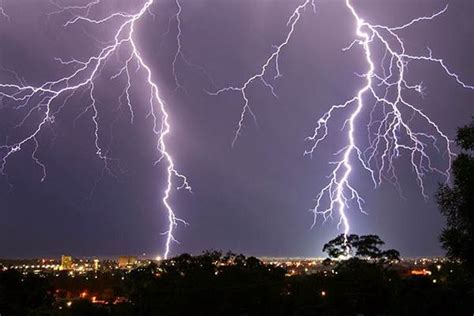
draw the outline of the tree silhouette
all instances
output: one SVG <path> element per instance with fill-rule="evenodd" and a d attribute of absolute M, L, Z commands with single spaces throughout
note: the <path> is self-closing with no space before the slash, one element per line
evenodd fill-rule
<path fill-rule="evenodd" d="M 355 248 L 354 248 L 357 243 L 359 239 L 359 236 L 354 234 L 348 235 L 340 234 L 335 238 L 330 241 L 323 246 L 323 252 L 326 252 L 330 258 L 336 259 L 347 255 L 351 256 L 355 254 L 354 252 Z"/>
<path fill-rule="evenodd" d="M 323 251 L 327 253 L 330 258 L 337 259 L 346 256 L 360 259 L 377 260 L 383 263 L 398 260 L 400 255 L 397 250 L 391 249 L 384 251 L 380 248 L 385 244 L 378 235 L 363 235 L 359 236 L 354 234 L 347 235 L 341 234 L 327 243 L 323 247 Z"/>
<path fill-rule="evenodd" d="M 372 259 L 379 258 L 382 252 L 383 251 L 379 248 L 385 244 L 380 238 L 379 236 L 375 235 L 361 235 L 355 242 L 353 246 L 356 250 L 356 256 L 361 258 L 365 258 Z"/>
<path fill-rule="evenodd" d="M 436 197 L 441 212 L 447 219 L 446 225 L 440 237 L 443 248 L 447 250 L 448 257 L 455 259 L 461 260 L 471 272 L 474 272 L 474 158 L 473 154 L 474 148 L 474 120 L 468 125 L 458 129 L 456 143 L 460 146 L 462 151 L 452 163 L 453 182 L 451 187 L 445 184 L 439 187 Z"/>
<path fill-rule="evenodd" d="M 398 261 L 400 260 L 400 254 L 397 250 L 393 249 L 389 249 L 389 250 L 384 251 L 380 254 L 379 259 L 381 262 L 385 263 L 389 262 Z"/>
<path fill-rule="evenodd" d="M 49 283 L 43 278 L 32 274 L 24 275 L 24 274 L 14 270 L 8 270 L 4 272 L 0 272 L 0 315 L 13 315 L 17 316 L 28 315 L 32 315 L 34 310 L 38 310 L 52 306 L 53 300 L 52 292 Z"/>
<path fill-rule="evenodd" d="M 257 315 L 268 314 L 275 314 L 281 304 L 280 294 L 283 289 L 286 271 L 281 268 L 268 265 L 254 257 L 247 257 L 230 253 L 223 256 L 221 252 L 213 251 L 206 251 L 202 255 L 194 256 L 186 254 L 160 262 L 159 266 L 153 266 L 137 268 L 128 275 L 126 279 L 128 296 L 134 307 L 136 315 L 213 315 L 232 314 L 239 315 L 248 314 L 252 312 Z"/>

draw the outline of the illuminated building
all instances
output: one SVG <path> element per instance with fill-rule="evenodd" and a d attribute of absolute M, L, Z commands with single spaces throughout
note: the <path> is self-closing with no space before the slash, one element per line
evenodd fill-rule
<path fill-rule="evenodd" d="M 133 267 L 134 266 L 137 264 L 137 257 L 135 256 L 120 256 L 118 260 L 118 267 L 121 268 Z"/>
<path fill-rule="evenodd" d="M 73 261 L 71 256 L 62 255 L 61 258 L 61 264 L 60 269 L 63 270 L 72 270 L 73 266 Z"/>

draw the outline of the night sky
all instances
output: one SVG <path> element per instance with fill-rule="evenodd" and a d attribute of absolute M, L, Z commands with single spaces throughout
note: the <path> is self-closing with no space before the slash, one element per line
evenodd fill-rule
<path fill-rule="evenodd" d="M 258 70 L 272 50 L 272 45 L 280 43 L 287 32 L 286 21 L 301 0 L 182 0 L 182 43 L 184 56 L 194 64 L 202 66 L 205 72 L 178 59 L 177 74 L 184 88 L 176 90 L 171 65 L 176 48 L 176 22 L 170 19 L 177 11 L 173 0 L 157 1 L 151 9 L 155 16 L 144 17 L 137 30 L 139 48 L 152 69 L 168 108 L 172 130 L 167 142 L 179 171 L 187 176 L 193 188 L 192 195 L 183 190 L 173 193 L 172 202 L 178 215 L 191 225 L 178 227 L 175 236 L 181 243 L 173 245 L 172 255 L 185 252 L 198 253 L 206 249 L 219 249 L 261 256 L 322 256 L 321 245 L 338 234 L 336 218 L 323 224 L 320 220 L 311 230 L 314 197 L 326 182 L 332 154 L 342 147 L 342 134 L 336 133 L 320 146 L 312 158 L 302 156 L 310 144 L 304 139 L 311 134 L 318 119 L 330 105 L 348 100 L 365 82 L 354 74 L 366 70 L 362 50 L 341 51 L 354 39 L 354 20 L 341 1 L 317 1 L 317 12 L 305 11 L 292 39 L 281 55 L 280 67 L 283 77 L 274 82 L 277 99 L 260 83 L 250 87 L 250 101 L 259 125 L 247 117 L 243 132 L 235 146 L 230 147 L 243 103 L 239 95 L 232 92 L 216 96 L 206 93 L 230 85 L 239 85 Z M 155 256 L 162 253 L 167 223 L 166 214 L 160 202 L 165 179 L 165 165 L 153 166 L 157 156 L 151 122 L 147 116 L 146 95 L 139 78 L 134 79 L 133 100 L 136 121 L 131 126 L 129 112 L 116 110 L 124 82 L 108 80 L 116 71 L 112 65 L 105 68 L 97 83 L 101 143 L 116 160 L 111 164 L 115 177 L 103 172 L 103 164 L 95 154 L 91 112 L 75 120 L 88 104 L 87 93 L 79 93 L 68 102 L 53 124 L 41 133 L 37 155 L 47 167 L 47 178 L 41 183 L 41 169 L 31 160 L 32 144 L 12 156 L 6 166 L 7 176 L 0 178 L 0 257 L 56 256 L 65 253 L 77 256 L 114 256 L 124 254 Z M 97 51 L 101 41 L 110 40 L 112 27 L 76 25 L 66 28 L 62 26 L 71 15 L 46 15 L 56 9 L 48 1 L 6 0 L 1 4 L 11 19 L 0 19 L 0 65 L 15 72 L 29 84 L 37 85 L 60 76 L 71 69 L 54 62 L 54 57 L 82 59 Z M 375 190 L 367 174 L 359 170 L 353 172 L 353 181 L 366 201 L 367 216 L 352 209 L 348 212 L 354 234 L 379 234 L 391 248 L 399 249 L 402 256 L 430 256 L 444 254 L 437 241 L 444 222 L 433 199 L 423 200 L 406 157 L 400 157 L 397 165 L 404 198 L 388 183 Z M 423 54 L 428 46 L 468 83 L 474 83 L 474 1 L 450 1 L 448 11 L 434 21 L 420 23 L 401 33 L 410 51 Z M 412 64 L 408 76 L 416 82 L 423 81 L 427 94 L 416 103 L 453 139 L 458 126 L 468 123 L 473 113 L 474 92 L 460 87 L 435 64 Z M 358 12 L 371 22 L 388 25 L 400 25 L 419 15 L 429 15 L 444 8 L 446 1 L 424 0 L 375 1 L 353 1 Z M 2 143 L 22 136 L 32 125 L 14 128 L 24 113 L 2 103 L 0 107 L 0 138 Z M 106 0 L 96 13 L 104 15 L 112 11 L 133 9 L 133 3 Z M 427 195 L 433 196 L 442 177 L 431 175 L 426 178 Z M 1 71 L 1 83 L 15 81 L 11 72 Z M 436 155 L 435 162 L 447 161 Z"/>

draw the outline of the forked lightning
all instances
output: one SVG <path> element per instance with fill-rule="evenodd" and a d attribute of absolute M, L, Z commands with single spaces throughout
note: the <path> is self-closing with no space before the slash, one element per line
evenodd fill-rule
<path fill-rule="evenodd" d="M 472 85 L 466 83 L 454 72 L 450 70 L 443 59 L 435 57 L 429 47 L 424 55 L 410 54 L 398 32 L 409 28 L 416 23 L 429 22 L 447 11 L 447 6 L 435 14 L 416 18 L 402 25 L 393 27 L 369 23 L 362 18 L 350 0 L 345 0 L 345 6 L 354 20 L 354 32 L 356 38 L 344 51 L 357 47 L 361 48 L 367 69 L 360 77 L 365 78 L 365 85 L 350 99 L 332 106 L 318 121 L 313 134 L 307 138 L 312 144 L 304 155 L 313 155 L 321 142 L 327 139 L 331 133 L 328 124 L 339 111 L 346 115 L 342 128 L 346 136 L 345 144 L 335 154 L 337 160 L 329 164 L 334 167 L 330 173 L 328 184 L 322 188 L 316 198 L 316 203 L 312 211 L 314 215 L 314 225 L 318 216 L 327 221 L 336 211 L 339 217 L 338 226 L 342 226 L 342 230 L 347 236 L 351 227 L 346 213 L 352 204 L 362 213 L 364 201 L 358 191 L 351 183 L 351 175 L 354 168 L 363 168 L 371 177 L 376 188 L 385 180 L 399 186 L 395 168 L 395 159 L 405 153 L 409 155 L 411 165 L 423 196 L 427 197 L 424 186 L 424 176 L 429 172 L 439 173 L 449 180 L 451 160 L 454 154 L 450 147 L 451 141 L 435 122 L 407 97 L 407 93 L 423 94 L 423 83 L 412 83 L 407 76 L 408 62 L 429 62 L 439 67 L 447 76 L 452 78 L 463 88 L 474 89 Z M 315 2 L 308 0 L 304 0 L 292 13 L 288 22 L 288 31 L 283 42 L 274 47 L 274 51 L 265 61 L 257 73 L 249 77 L 242 85 L 225 87 L 212 94 L 216 95 L 232 91 L 238 92 L 242 98 L 243 106 L 235 135 L 231 145 L 234 145 L 243 127 L 243 123 L 247 115 L 255 116 L 251 109 L 247 91 L 249 86 L 259 80 L 276 96 L 274 86 L 265 79 L 270 67 L 274 67 L 273 81 L 281 77 L 279 59 L 281 50 L 288 45 L 305 9 L 310 7 L 315 11 Z M 435 166 L 430 155 L 433 149 L 447 156 L 446 166 L 442 169 Z M 368 131 L 368 147 L 356 140 L 356 131 Z M 425 126 L 421 130 L 413 125 L 414 120 L 423 122 Z M 374 52 L 381 49 L 384 53 L 380 59 Z M 368 125 L 361 119 L 362 114 L 367 114 Z"/>
<path fill-rule="evenodd" d="M 25 84 L 21 81 L 10 83 L 0 83 L 0 95 L 5 103 L 17 109 L 26 107 L 30 108 L 17 127 L 23 127 L 40 113 L 41 117 L 35 124 L 34 129 L 25 136 L 19 139 L 9 139 L 5 144 L 0 146 L 0 171 L 4 174 L 7 162 L 13 155 L 21 150 L 28 144 L 33 144 L 32 159 L 41 169 L 43 173 L 42 181 L 47 177 L 45 164 L 36 156 L 40 143 L 40 135 L 48 126 L 54 124 L 55 117 L 63 108 L 74 94 L 80 91 L 87 91 L 90 102 L 81 115 L 91 112 L 94 129 L 94 141 L 96 154 L 104 163 L 104 168 L 110 171 L 108 163 L 112 160 L 107 154 L 107 150 L 102 148 L 99 133 L 100 126 L 99 119 L 99 108 L 96 97 L 96 80 L 102 73 L 102 69 L 112 56 L 127 56 L 117 67 L 112 79 L 123 77 L 126 83 L 122 93 L 119 97 L 120 102 L 124 101 L 130 112 L 130 119 L 133 124 L 134 117 L 134 109 L 131 96 L 132 82 L 132 77 L 142 84 L 146 85 L 149 92 L 144 98 L 148 100 L 149 116 L 153 122 L 153 132 L 157 138 L 156 148 L 159 154 L 156 163 L 162 162 L 166 164 L 167 176 L 167 183 L 162 196 L 162 203 L 166 209 L 168 220 L 164 253 L 165 258 L 169 256 L 171 243 L 176 241 L 173 234 L 176 226 L 180 223 L 187 224 L 183 220 L 177 217 L 170 201 L 171 192 L 174 188 L 191 190 L 186 177 L 177 171 L 172 155 L 168 150 L 166 140 L 171 130 L 168 114 L 165 103 L 160 94 L 159 88 L 151 68 L 144 58 L 136 40 L 137 25 L 147 13 L 153 15 L 151 8 L 155 0 L 147 0 L 134 12 L 126 12 L 118 11 L 99 18 L 92 14 L 97 7 L 101 5 L 101 0 L 96 0 L 80 6 L 60 6 L 56 4 L 57 10 L 51 13 L 50 16 L 65 14 L 72 15 L 63 26 L 67 28 L 75 24 L 86 23 L 96 27 L 115 27 L 114 37 L 96 53 L 84 60 L 73 59 L 67 60 L 56 58 L 65 68 L 63 76 L 36 86 Z M 178 40 L 178 54 L 180 49 L 180 37 L 181 31 L 179 27 Z M 75 70 L 70 71 L 72 65 Z M 6 15 L 2 9 L 1 14 Z"/>

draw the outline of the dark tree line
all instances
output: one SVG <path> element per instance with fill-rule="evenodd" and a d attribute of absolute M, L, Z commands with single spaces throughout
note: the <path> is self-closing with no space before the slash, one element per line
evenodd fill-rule
<path fill-rule="evenodd" d="M 440 186 L 437 195 L 437 200 L 442 214 L 446 217 L 447 223 L 440 237 L 441 244 L 447 251 L 447 255 L 453 259 L 460 260 L 471 273 L 474 273 L 474 158 L 473 154 L 474 148 L 474 119 L 470 124 L 459 129 L 456 141 L 462 152 L 457 156 L 452 165 L 453 182 L 452 186 L 445 184 Z"/>
<path fill-rule="evenodd" d="M 288 276 L 286 269 L 266 264 L 253 257 L 215 252 L 207 252 L 199 256 L 183 255 L 155 264 L 135 269 L 125 275 L 125 279 L 117 278 L 114 284 L 107 275 L 102 275 L 95 281 L 98 288 L 104 288 L 104 283 L 115 288 L 129 300 L 115 305 L 110 301 L 108 305 L 94 304 L 87 300 L 76 300 L 68 307 L 54 302 L 54 290 L 58 284 L 54 276 L 43 278 L 31 275 L 26 276 L 14 271 L 0 272 L 0 315 L 5 316 L 110 316 L 199 315 L 325 315 L 330 316 L 367 315 L 471 315 L 474 310 L 474 296 L 470 293 L 466 275 L 458 264 L 454 263 L 438 271 L 435 267 L 431 268 L 434 274 L 431 278 L 403 276 L 385 261 L 380 260 L 379 251 L 370 246 L 370 256 L 363 250 L 362 255 L 343 260 L 335 260 L 319 273 Z M 373 236 L 367 239 L 380 244 L 380 238 Z M 437 283 L 432 282 L 433 277 L 438 279 Z M 368 258 L 376 254 L 375 259 Z"/>

